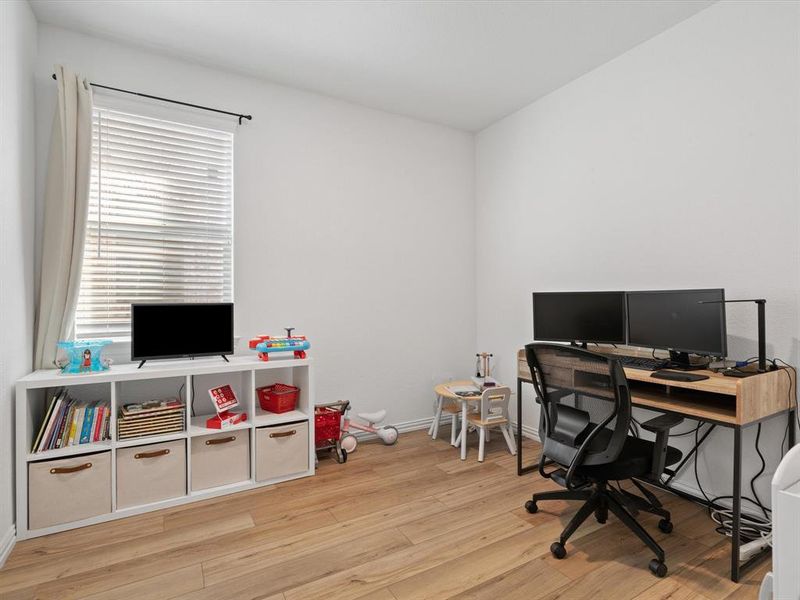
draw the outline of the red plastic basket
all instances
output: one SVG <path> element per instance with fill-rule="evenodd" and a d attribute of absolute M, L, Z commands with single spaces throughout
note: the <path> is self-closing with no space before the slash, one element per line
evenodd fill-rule
<path fill-rule="evenodd" d="M 341 422 L 342 412 L 333 408 L 325 407 L 319 407 L 315 409 L 315 444 L 318 446 L 325 445 L 339 440 L 341 432 Z"/>
<path fill-rule="evenodd" d="M 300 389 L 290 385 L 278 383 L 271 385 L 257 388 L 257 392 L 260 405 L 263 410 L 275 413 L 283 413 L 291 411 L 295 409 L 299 395 Z"/>

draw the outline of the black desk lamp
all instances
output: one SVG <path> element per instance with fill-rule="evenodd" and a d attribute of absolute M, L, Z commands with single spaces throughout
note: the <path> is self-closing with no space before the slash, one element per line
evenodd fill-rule
<path fill-rule="evenodd" d="M 758 372 L 763 373 L 767 371 L 766 358 L 765 323 L 765 309 L 766 299 L 748 299 L 697 301 L 700 304 L 735 303 L 752 302 L 757 305 L 758 325 Z"/>

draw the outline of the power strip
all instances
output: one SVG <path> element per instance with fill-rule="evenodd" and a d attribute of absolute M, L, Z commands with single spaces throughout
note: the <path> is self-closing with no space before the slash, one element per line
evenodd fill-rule
<path fill-rule="evenodd" d="M 751 541 L 741 546 L 739 550 L 739 557 L 741 563 L 748 560 L 753 556 L 771 546 L 772 537 L 771 533 L 765 537 Z"/>

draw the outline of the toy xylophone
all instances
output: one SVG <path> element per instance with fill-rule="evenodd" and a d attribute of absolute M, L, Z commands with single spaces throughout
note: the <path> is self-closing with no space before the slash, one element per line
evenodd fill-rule
<path fill-rule="evenodd" d="M 278 337 L 262 335 L 251 339 L 249 342 L 249 348 L 257 351 L 259 359 L 265 361 L 269 361 L 269 354 L 275 352 L 293 352 L 295 358 L 306 358 L 307 355 L 305 351 L 310 348 L 310 344 L 305 336 L 293 336 L 292 333 L 293 328 L 287 328 L 287 336 L 283 337 Z"/>

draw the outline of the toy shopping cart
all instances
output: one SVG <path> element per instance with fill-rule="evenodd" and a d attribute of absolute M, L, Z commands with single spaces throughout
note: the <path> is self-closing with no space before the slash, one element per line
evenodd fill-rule
<path fill-rule="evenodd" d="M 319 405 L 315 406 L 315 447 L 317 451 L 326 450 L 335 450 L 336 461 L 341 464 L 347 461 L 347 453 L 345 449 L 341 447 L 341 424 L 343 416 L 349 407 L 349 401 L 345 400 L 327 404 Z"/>

